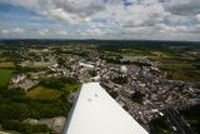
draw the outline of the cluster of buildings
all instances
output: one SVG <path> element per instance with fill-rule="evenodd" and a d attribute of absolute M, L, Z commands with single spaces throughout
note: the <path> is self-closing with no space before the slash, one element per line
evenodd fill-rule
<path fill-rule="evenodd" d="M 132 65 L 127 67 L 128 71 L 122 73 L 128 77 L 129 82 L 123 85 L 119 85 L 110 81 L 109 82 L 102 80 L 102 84 L 108 91 L 119 103 L 126 110 L 148 130 L 151 121 L 157 118 L 162 118 L 165 114 L 168 109 L 173 109 L 178 111 L 188 107 L 199 103 L 199 97 L 200 99 L 199 90 L 193 86 L 195 85 L 199 85 L 199 83 L 192 83 L 180 81 L 172 80 L 168 80 L 164 77 L 162 72 L 158 68 L 154 66 L 148 66 L 140 67 Z M 172 129 L 176 131 L 183 128 L 177 128 L 175 123 Z M 116 68 L 116 70 L 119 70 L 118 75 L 123 72 L 120 71 L 120 67 Z M 111 72 L 106 75 L 117 75 L 113 72 Z M 141 99 L 138 102 L 137 99 Z"/>

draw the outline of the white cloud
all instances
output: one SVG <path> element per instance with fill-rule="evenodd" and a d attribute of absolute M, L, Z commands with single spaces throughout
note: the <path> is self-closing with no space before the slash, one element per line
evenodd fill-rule
<path fill-rule="evenodd" d="M 12 29 L 12 32 L 17 33 L 23 33 L 24 31 L 24 29 L 22 28 L 17 27 L 17 28 Z"/>
<path fill-rule="evenodd" d="M 36 6 L 37 6 L 37 4 L 39 0 L 0 0 L 0 2 L 5 3 L 13 4 L 14 5 L 23 6 L 28 8 L 32 8 Z"/>
<path fill-rule="evenodd" d="M 43 30 L 38 30 L 39 35 L 43 36 L 47 36 L 48 32 L 49 34 L 49 29 L 41 29 Z"/>
<path fill-rule="evenodd" d="M 186 37 L 191 38 L 193 34 L 200 37 L 200 32 L 199 28 L 200 22 L 200 0 L 140 0 L 138 3 L 138 0 L 129 0 L 132 4 L 125 6 L 122 0 L 0 0 L 0 1 L 13 4 L 22 6 L 40 15 L 44 18 L 52 21 L 63 26 L 55 28 L 44 27 L 42 29 L 35 26 L 35 30 L 30 30 L 29 28 L 30 33 L 26 34 L 31 36 L 37 34 L 43 37 L 63 37 L 70 36 L 95 37 L 102 37 L 102 38 L 111 36 L 116 38 L 121 37 L 123 38 L 136 37 L 137 33 L 141 38 L 148 36 L 151 36 L 155 38 L 163 35 L 163 38 L 173 38 L 169 36 L 172 36 L 181 38 Z M 20 33 L 19 35 L 27 36 L 22 34 L 28 29 L 23 30 L 23 29 L 16 28 L 14 29 L 5 29 L 1 30 L 1 34 Z M 72 26 L 70 29 L 71 24 L 76 26 Z"/>
<path fill-rule="evenodd" d="M 9 29 L 5 29 L 1 30 L 1 33 L 4 34 L 20 34 L 24 32 L 24 29 L 22 28 L 17 27 L 15 28 Z"/>
<path fill-rule="evenodd" d="M 3 30 L 1 30 L 2 35 L 3 34 L 7 34 L 11 32 L 10 31 L 5 29 Z"/>
<path fill-rule="evenodd" d="M 199 13 L 200 13 L 200 1 L 198 0 L 180 0 L 182 1 L 178 0 L 170 0 L 172 1 L 167 2 L 169 1 L 165 2 L 165 6 L 167 10 L 174 14 L 179 15 L 193 15 Z"/>
<path fill-rule="evenodd" d="M 68 23 L 85 23 L 90 21 L 90 16 L 92 16 L 101 11 L 104 10 L 105 7 L 102 0 L 95 0 L 97 1 L 91 0 L 80 0 L 76 1 L 68 0 L 61 0 L 57 1 L 53 0 L 40 0 L 38 4 L 39 13 L 40 13 L 47 16 L 47 17 L 52 18 L 56 20 L 59 20 L 64 21 Z"/>
<path fill-rule="evenodd" d="M 200 24 L 200 14 L 197 14 L 196 17 Z"/>

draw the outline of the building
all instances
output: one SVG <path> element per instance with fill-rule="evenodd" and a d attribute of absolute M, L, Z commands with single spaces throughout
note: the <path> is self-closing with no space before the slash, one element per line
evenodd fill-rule
<path fill-rule="evenodd" d="M 147 134 L 147 131 L 122 108 L 105 90 L 101 87 L 99 83 L 93 82 L 95 83 L 91 83 L 83 84 L 83 85 L 80 91 L 71 113 L 69 116 L 68 124 L 67 122 L 65 126 L 63 133 L 66 134 L 134 134 Z"/>
<path fill-rule="evenodd" d="M 20 75 L 16 75 L 11 78 L 11 83 L 16 84 L 17 84 L 22 81 L 26 79 L 26 75 L 24 74 L 18 74 Z"/>
<path fill-rule="evenodd" d="M 94 69 L 94 66 L 93 65 L 80 62 L 79 65 L 83 67 L 85 67 L 89 69 Z"/>
<path fill-rule="evenodd" d="M 120 71 L 123 73 L 127 73 L 128 70 L 126 66 L 122 65 L 120 68 Z"/>

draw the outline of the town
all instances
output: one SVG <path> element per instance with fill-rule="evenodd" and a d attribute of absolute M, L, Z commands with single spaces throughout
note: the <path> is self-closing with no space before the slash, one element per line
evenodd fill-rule
<path fill-rule="evenodd" d="M 200 120 L 199 115 L 200 93 L 200 72 L 199 67 L 200 51 L 200 47 L 193 47 L 189 45 L 177 46 L 173 44 L 163 50 L 163 48 L 152 48 L 147 44 L 144 49 L 144 45 L 140 48 L 136 45 L 123 45 L 119 44 L 115 46 L 109 44 L 107 45 L 100 45 L 107 42 L 96 44 L 92 42 L 70 42 L 58 44 L 43 44 L 39 42 L 33 44 L 21 41 L 18 45 L 12 45 L 2 41 L 0 48 L 0 131 L 23 133 L 61 133 L 69 111 L 77 95 L 78 91 L 83 83 L 95 81 L 100 83 L 113 98 L 135 119 L 150 133 L 172 133 L 191 134 L 200 132 L 199 126 Z M 187 49 L 188 46 L 192 48 Z"/>

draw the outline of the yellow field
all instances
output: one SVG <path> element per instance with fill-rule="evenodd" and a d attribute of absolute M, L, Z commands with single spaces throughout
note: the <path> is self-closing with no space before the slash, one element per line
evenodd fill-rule
<path fill-rule="evenodd" d="M 15 66 L 14 62 L 1 62 L 0 64 L 0 68 L 15 68 Z"/>
<path fill-rule="evenodd" d="M 49 100 L 58 99 L 56 98 L 60 97 L 61 93 L 57 90 L 52 89 L 48 89 L 44 87 L 40 86 L 37 87 L 29 91 L 26 96 L 31 98 L 34 99 L 45 100 Z"/>
<path fill-rule="evenodd" d="M 156 56 L 163 57 L 167 57 L 167 55 L 160 51 L 151 51 L 151 55 L 152 54 Z"/>

